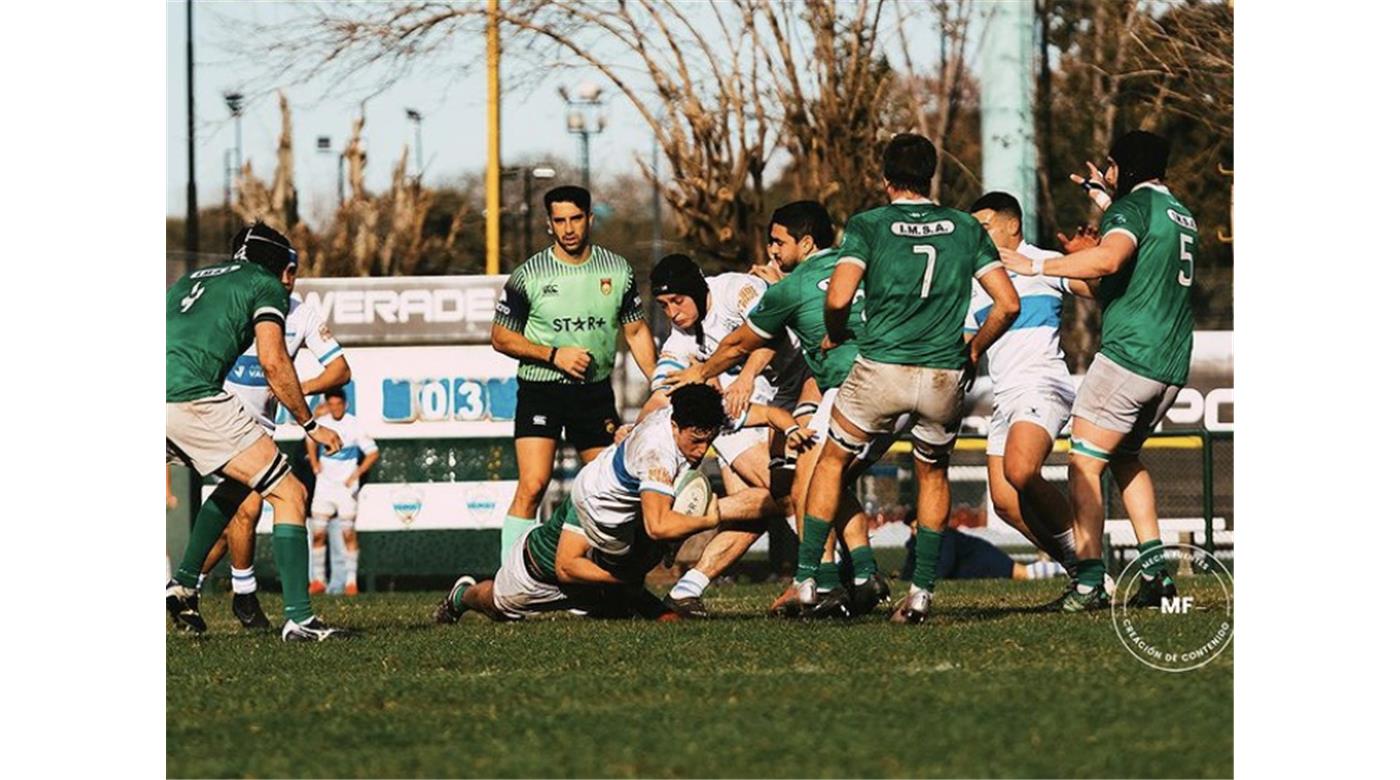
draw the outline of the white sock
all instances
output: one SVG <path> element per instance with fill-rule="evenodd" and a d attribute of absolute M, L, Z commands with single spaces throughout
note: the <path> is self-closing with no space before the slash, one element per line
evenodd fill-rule
<path fill-rule="evenodd" d="M 327 579 L 327 567 L 326 546 L 318 546 L 311 544 L 310 561 L 310 577 L 311 581 L 325 583 Z"/>
<path fill-rule="evenodd" d="M 201 573 L 198 578 L 194 589 L 197 591 L 201 591 L 206 578 L 206 574 Z"/>
<path fill-rule="evenodd" d="M 793 532 L 795 535 L 797 532 L 797 519 L 795 515 L 789 515 L 785 517 L 788 526 Z"/>
<path fill-rule="evenodd" d="M 1053 578 L 1066 571 L 1059 563 L 1052 560 L 1039 560 L 1030 564 L 1026 567 L 1029 579 L 1033 580 Z"/>
<path fill-rule="evenodd" d="M 710 578 L 697 569 L 692 568 L 674 585 L 669 594 L 673 599 L 692 598 L 700 597 L 710 583 Z"/>
<path fill-rule="evenodd" d="M 231 568 L 232 580 L 232 589 L 235 594 L 247 594 L 256 592 L 257 586 L 253 568 L 241 569 L 235 567 Z"/>
<path fill-rule="evenodd" d="M 348 586 L 353 584 L 357 585 L 357 573 L 359 550 L 352 550 L 346 549 L 343 554 L 343 558 L 345 565 L 345 585 Z"/>
<path fill-rule="evenodd" d="M 1072 528 L 1053 537 L 1057 547 L 1055 557 L 1072 576 L 1077 568 L 1078 560 L 1077 556 L 1074 532 Z"/>

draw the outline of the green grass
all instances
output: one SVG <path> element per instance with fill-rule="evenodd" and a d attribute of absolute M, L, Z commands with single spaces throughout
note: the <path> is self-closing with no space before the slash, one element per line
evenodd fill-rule
<path fill-rule="evenodd" d="M 365 632 L 353 640 L 316 645 L 282 645 L 274 634 L 242 634 L 228 611 L 226 594 L 207 594 L 204 607 L 211 631 L 201 638 L 170 634 L 167 646 L 167 751 L 170 776 L 622 776 L 689 777 L 1006 776 L 1228 776 L 1233 770 L 1233 651 L 1200 670 L 1170 675 L 1141 665 L 1119 644 L 1108 615 L 1041 615 L 1016 611 L 1055 596 L 1057 583 L 940 582 L 933 623 L 901 627 L 873 617 L 848 624 L 785 622 L 758 617 L 776 592 L 772 585 L 713 587 L 709 603 L 723 617 L 704 623 L 602 622 L 565 617 L 503 625 L 470 616 L 457 626 L 434 626 L 428 618 L 437 593 L 365 595 L 354 600 L 318 598 L 315 606 L 327 620 Z M 1183 617 L 1196 629 L 1217 621 L 1210 610 Z M 281 607 L 273 594 L 262 594 L 270 617 Z"/>

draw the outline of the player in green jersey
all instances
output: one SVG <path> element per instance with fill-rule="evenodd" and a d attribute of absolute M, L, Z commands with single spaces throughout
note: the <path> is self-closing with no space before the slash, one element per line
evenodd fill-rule
<path fill-rule="evenodd" d="M 827 283 L 836 262 L 835 233 L 829 214 L 815 201 L 797 201 L 776 209 L 770 222 L 769 254 L 772 266 L 785 274 L 767 289 L 742 326 L 725 336 L 709 359 L 669 376 L 663 384 L 667 387 L 710 381 L 744 360 L 774 338 L 786 338 L 786 329 L 796 335 L 813 378 L 812 393 L 804 395 L 793 415 L 823 438 L 836 390 L 849 371 L 858 350 L 853 340 L 826 352 L 820 348 L 825 337 L 824 306 Z M 866 518 L 849 488 L 844 492 L 836 524 L 851 560 L 853 593 L 841 589 L 834 555 L 835 533 L 816 539 L 803 535 L 802 526 L 807 490 L 819 450 L 815 447 L 799 455 L 792 493 L 799 538 L 823 548 L 819 565 L 813 574 L 821 600 L 813 616 L 841 616 L 865 614 L 888 594 L 888 586 L 878 574 L 869 542 Z M 769 610 L 779 612 L 796 598 L 796 588 L 789 588 Z M 857 296 L 853 327 L 863 329 L 860 315 L 863 301 Z M 880 459 L 883 447 L 861 457 L 863 466 Z M 851 481 L 863 468 L 857 465 L 846 476 Z"/>
<path fill-rule="evenodd" d="M 1127 603 L 1136 606 L 1159 606 L 1163 598 L 1175 597 L 1176 587 L 1165 570 L 1152 479 L 1139 457 L 1141 446 L 1171 406 L 1188 376 L 1194 326 L 1190 298 L 1198 233 L 1193 215 L 1163 186 L 1169 151 L 1167 140 L 1150 132 L 1132 131 L 1114 142 L 1104 174 L 1085 183 L 1088 190 L 1112 188 L 1114 200 L 1101 219 L 1099 244 L 1057 259 L 1032 260 L 1010 250 L 1001 250 L 1004 263 L 1015 272 L 1096 281 L 1096 296 L 1103 308 L 1101 348 L 1082 381 L 1072 410 L 1070 486 L 1080 564 L 1075 587 L 1058 604 L 1065 612 L 1107 607 L 1102 558 L 1103 504 L 1101 476 L 1106 468 L 1113 472 L 1139 542 L 1144 582 Z"/>
<path fill-rule="evenodd" d="M 204 476 L 217 473 L 225 477 L 200 509 L 182 560 L 167 588 L 167 607 L 177 628 L 202 633 L 206 626 L 198 611 L 197 582 L 205 559 L 246 497 L 254 491 L 272 504 L 274 515 L 274 554 L 282 581 L 286 621 L 282 633 L 283 641 L 319 641 L 340 633 L 313 615 L 308 594 L 309 557 L 305 524 L 306 489 L 290 472 L 290 463 L 237 397 L 223 389 L 223 380 L 238 357 L 254 344 L 270 390 L 312 438 L 333 453 L 341 447 L 337 433 L 316 424 L 307 405 L 283 335 L 297 255 L 283 235 L 259 222 L 235 235 L 231 262 L 187 273 L 167 291 L 166 433 L 168 458 L 184 462 Z"/>
<path fill-rule="evenodd" d="M 898 416 L 911 413 L 915 471 L 919 487 L 917 503 L 916 567 L 909 594 L 893 616 L 897 622 L 921 622 L 928 616 L 942 536 L 949 515 L 948 460 L 961 420 L 963 395 L 979 359 L 1020 314 L 1018 296 L 985 229 L 970 214 L 933 203 L 928 199 L 937 156 L 933 143 L 920 135 L 902 134 L 891 140 L 883 154 L 885 189 L 891 204 L 854 215 L 848 222 L 825 300 L 826 348 L 834 347 L 855 338 L 848 321 L 857 291 L 864 281 L 864 332 L 856 339 L 860 351 L 836 398 L 827 437 L 808 491 L 805 526 L 823 536 L 836 514 L 846 465 L 876 436 L 891 433 Z M 990 313 L 972 340 L 964 345 L 963 326 L 975 278 L 993 301 Z M 803 604 L 815 604 L 815 582 L 807 579 L 799 588 Z M 814 551 L 803 547 L 798 565 L 815 567 Z"/>
<path fill-rule="evenodd" d="M 553 244 L 516 267 L 504 286 L 491 334 L 492 348 L 520 361 L 515 426 L 515 448 L 519 473 L 517 488 L 501 532 L 501 554 L 503 558 L 517 537 L 531 527 L 552 471 L 560 434 L 574 446 L 585 465 L 610 444 L 620 423 L 611 384 L 619 328 L 643 376 L 650 376 L 656 364 L 655 348 L 630 265 L 623 257 L 591 243 L 591 195 L 582 187 L 564 186 L 550 190 L 544 198 Z"/>

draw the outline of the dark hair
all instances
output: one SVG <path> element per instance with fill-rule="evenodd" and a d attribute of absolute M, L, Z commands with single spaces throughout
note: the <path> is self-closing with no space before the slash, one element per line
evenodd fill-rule
<path fill-rule="evenodd" d="M 333 398 L 337 398 L 343 401 L 346 400 L 346 395 L 343 387 L 335 387 L 324 391 L 324 396 L 326 400 Z"/>
<path fill-rule="evenodd" d="M 728 421 L 721 395 L 715 388 L 704 384 L 683 385 L 671 393 L 670 398 L 673 422 L 680 428 L 692 428 L 707 432 L 720 430 Z"/>
<path fill-rule="evenodd" d="M 287 266 L 297 262 L 297 254 L 286 237 L 260 220 L 241 229 L 233 237 L 230 248 L 231 260 L 245 260 L 261 266 L 279 277 Z"/>
<path fill-rule="evenodd" d="M 931 190 L 931 180 L 936 170 L 937 160 L 936 149 L 930 140 L 918 134 L 905 133 L 896 135 L 885 148 L 883 155 L 883 176 L 895 188 L 914 192 L 927 197 Z"/>
<path fill-rule="evenodd" d="M 1118 178 L 1114 197 L 1123 197 L 1131 193 L 1132 189 L 1142 182 L 1165 177 L 1170 150 L 1170 143 L 1163 137 L 1147 131 L 1134 130 L 1118 138 L 1110 149 L 1109 155 L 1118 167 Z"/>
<path fill-rule="evenodd" d="M 556 203 L 571 203 L 587 214 L 591 212 L 591 197 L 589 191 L 581 187 L 573 185 L 566 185 L 552 188 L 544 194 L 544 203 L 547 214 L 552 214 L 552 205 Z"/>
<path fill-rule="evenodd" d="M 810 236 L 818 249 L 826 249 L 835 242 L 835 233 L 831 218 L 826 209 L 819 202 L 808 200 L 789 203 L 775 210 L 770 221 L 770 229 L 775 224 L 782 226 L 799 242 L 803 236 Z"/>
<path fill-rule="evenodd" d="M 1001 215 L 1013 217 L 1019 222 L 1023 219 L 1023 212 L 1017 199 L 1008 193 L 999 191 L 993 191 L 985 194 L 980 197 L 969 207 L 968 212 L 973 213 L 984 210 L 991 210 Z"/>

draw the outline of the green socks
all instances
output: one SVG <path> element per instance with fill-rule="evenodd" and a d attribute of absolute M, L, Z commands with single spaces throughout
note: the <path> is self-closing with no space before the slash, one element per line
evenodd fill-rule
<path fill-rule="evenodd" d="M 840 585 L 839 566 L 832 560 L 831 562 L 821 562 L 817 568 L 815 578 L 818 593 L 828 593 Z"/>
<path fill-rule="evenodd" d="M 1138 548 L 1142 562 L 1142 572 L 1147 579 L 1155 579 L 1161 575 L 1165 567 L 1165 559 L 1160 539 L 1154 539 L 1139 544 Z"/>
<path fill-rule="evenodd" d="M 190 588 L 196 587 L 206 558 L 235 514 L 238 507 L 250 491 L 222 485 L 209 496 L 200 508 L 181 562 L 174 578 L 181 585 Z"/>
<path fill-rule="evenodd" d="M 915 564 L 912 584 L 926 591 L 932 591 L 937 577 L 937 566 L 940 555 L 943 538 L 943 533 L 920 526 L 917 531 L 915 547 Z"/>
<path fill-rule="evenodd" d="M 1105 564 L 1101 557 L 1085 560 L 1079 560 L 1075 580 L 1077 585 L 1083 588 L 1103 588 L 1106 569 Z"/>
<path fill-rule="evenodd" d="M 853 568 L 853 576 L 856 583 L 860 584 L 874 576 L 877 567 L 873 551 L 869 545 L 864 545 L 851 549 L 849 553 Z"/>
<path fill-rule="evenodd" d="M 282 586 L 285 617 L 299 623 L 313 617 L 308 591 L 309 581 L 309 556 L 306 526 L 279 523 L 273 526 L 273 552 Z"/>
<path fill-rule="evenodd" d="M 823 554 L 826 540 L 830 532 L 831 523 L 810 515 L 805 514 L 798 554 L 798 561 L 793 582 L 799 582 L 816 577 Z"/>
<path fill-rule="evenodd" d="M 508 515 L 504 518 L 500 538 L 500 559 L 503 563 L 507 558 L 509 551 L 520 536 L 528 532 L 535 523 L 533 519 Z"/>

